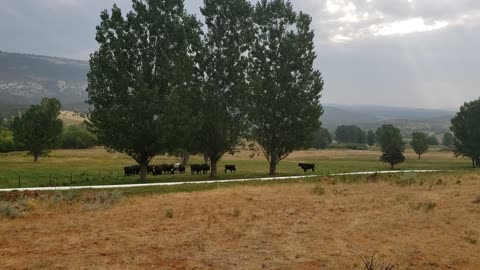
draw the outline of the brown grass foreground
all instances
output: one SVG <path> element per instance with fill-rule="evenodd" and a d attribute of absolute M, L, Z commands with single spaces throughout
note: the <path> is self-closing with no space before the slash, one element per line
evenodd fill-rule
<path fill-rule="evenodd" d="M 0 269 L 260 269 L 363 269 L 362 258 L 377 253 L 381 261 L 395 265 L 395 269 L 480 269 L 480 204 L 472 202 L 480 196 L 480 175 L 466 174 L 461 176 L 443 176 L 433 175 L 411 181 L 413 176 L 386 177 L 385 181 L 344 184 L 338 180 L 324 179 L 317 183 L 305 183 L 234 187 L 202 192 L 128 197 L 109 209 L 87 210 L 81 204 L 48 206 L 37 203 L 31 213 L 21 218 L 0 220 Z"/>

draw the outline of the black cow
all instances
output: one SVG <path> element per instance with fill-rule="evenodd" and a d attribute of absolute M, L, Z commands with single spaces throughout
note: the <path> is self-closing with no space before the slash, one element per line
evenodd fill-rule
<path fill-rule="evenodd" d="M 309 170 L 312 170 L 313 173 L 315 170 L 315 164 L 305 163 L 300 163 L 297 165 L 303 169 L 305 173 Z"/>
<path fill-rule="evenodd" d="M 163 164 L 161 165 L 163 173 L 166 174 L 174 174 L 174 165 L 172 164 Z"/>
<path fill-rule="evenodd" d="M 185 166 L 184 166 L 180 163 L 176 163 L 173 165 L 173 169 L 172 173 L 175 173 L 173 172 L 178 171 L 180 173 L 184 173 L 185 171 Z"/>
<path fill-rule="evenodd" d="M 133 166 L 128 166 L 123 168 L 124 170 L 125 176 L 132 176 L 140 174 L 141 169 L 140 165 L 131 165 Z"/>
<path fill-rule="evenodd" d="M 236 172 L 236 166 L 234 165 L 225 165 L 225 173 L 226 173 L 228 169 L 230 172 Z"/>
<path fill-rule="evenodd" d="M 189 167 L 191 167 L 191 174 L 197 173 L 198 175 L 202 170 L 202 165 L 197 164 L 193 164 Z"/>
<path fill-rule="evenodd" d="M 207 164 L 202 164 L 201 167 L 202 173 L 205 174 L 209 171 L 210 171 L 210 166 Z"/>
<path fill-rule="evenodd" d="M 131 166 L 126 166 L 128 167 L 123 167 L 124 171 L 124 176 L 128 177 L 129 176 L 133 175 L 133 170 L 132 172 Z"/>
<path fill-rule="evenodd" d="M 155 165 L 153 169 L 153 175 L 161 175 L 163 171 L 162 165 Z"/>
<path fill-rule="evenodd" d="M 149 174 L 153 174 L 154 170 L 154 166 L 152 165 L 148 165 L 147 168 L 147 173 Z"/>
<path fill-rule="evenodd" d="M 179 172 L 179 173 L 183 173 L 181 174 L 185 173 L 186 168 L 185 167 L 183 164 L 180 164 L 177 169 Z"/>

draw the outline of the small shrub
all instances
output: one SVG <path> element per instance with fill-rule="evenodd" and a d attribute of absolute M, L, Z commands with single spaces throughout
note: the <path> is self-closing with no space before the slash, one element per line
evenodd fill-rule
<path fill-rule="evenodd" d="M 233 212 L 233 216 L 235 217 L 239 217 L 241 213 L 240 210 L 235 208 Z"/>
<path fill-rule="evenodd" d="M 420 202 L 418 203 L 409 203 L 409 205 L 410 209 L 415 210 L 422 210 L 427 213 L 431 211 L 436 207 L 436 203 L 432 202 Z"/>
<path fill-rule="evenodd" d="M 110 192 L 104 191 L 88 194 L 84 197 L 80 199 L 87 204 L 89 209 L 96 209 L 107 208 L 119 202 L 123 197 L 123 192 L 119 190 L 114 190 Z"/>
<path fill-rule="evenodd" d="M 480 204 L 480 196 L 479 196 L 474 200 L 471 202 L 475 204 Z"/>
<path fill-rule="evenodd" d="M 317 184 L 312 190 L 312 194 L 316 195 L 321 196 L 325 194 L 325 190 L 321 185 Z"/>
<path fill-rule="evenodd" d="M 377 178 L 379 177 L 378 173 L 374 173 L 372 174 L 367 176 L 367 182 L 377 182 Z"/>
<path fill-rule="evenodd" d="M 166 210 L 164 215 L 166 219 L 167 218 L 172 219 L 174 215 L 174 213 L 173 209 L 170 208 Z"/>
<path fill-rule="evenodd" d="M 373 256 L 365 256 L 362 260 L 364 267 L 365 270 L 392 270 L 394 269 L 394 265 L 383 262 L 378 261 L 377 257 L 376 259 L 376 254 L 375 252 L 371 255 Z"/>
<path fill-rule="evenodd" d="M 409 177 L 403 177 L 398 179 L 397 180 L 396 178 L 395 183 L 401 187 L 411 186 L 412 185 L 417 183 L 417 180 L 413 178 Z"/>
<path fill-rule="evenodd" d="M 0 217 L 12 219 L 21 216 L 21 212 L 16 209 L 12 203 L 9 203 L 3 202 L 1 203 L 0 204 Z"/>
<path fill-rule="evenodd" d="M 468 231 L 465 231 L 464 236 L 465 241 L 466 241 L 471 244 L 474 245 L 478 243 L 479 235 L 480 234 L 476 231 L 472 230 Z"/>

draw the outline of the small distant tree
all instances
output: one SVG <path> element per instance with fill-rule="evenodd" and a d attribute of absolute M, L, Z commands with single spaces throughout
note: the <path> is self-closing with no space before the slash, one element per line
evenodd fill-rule
<path fill-rule="evenodd" d="M 455 155 L 461 156 L 471 157 L 473 167 L 480 167 L 480 98 L 471 102 L 468 102 L 464 104 L 456 115 L 451 121 L 451 130 L 454 134 Z"/>
<path fill-rule="evenodd" d="M 45 154 L 56 145 L 61 134 L 63 125 L 62 121 L 58 117 L 60 114 L 61 104 L 57 99 L 53 98 L 52 99 L 44 98 L 39 105 L 33 105 L 21 116 L 15 117 L 12 124 L 12 129 L 14 133 L 14 138 L 16 143 L 24 145 L 25 147 L 34 158 L 35 163 L 38 160 L 39 156 Z"/>
<path fill-rule="evenodd" d="M 16 149 L 13 133 L 12 131 L 7 129 L 4 127 L 0 127 L 0 153 L 4 153 L 9 152 L 17 150 Z"/>
<path fill-rule="evenodd" d="M 392 171 L 395 165 L 401 163 L 405 161 L 405 157 L 403 154 L 405 147 L 400 130 L 392 125 L 386 124 L 377 129 L 376 134 L 377 139 L 382 151 L 381 161 L 385 162 L 390 164 Z"/>
<path fill-rule="evenodd" d="M 367 137 L 365 131 L 363 131 L 360 127 L 353 125 L 340 125 L 342 126 L 338 126 L 335 132 L 335 138 L 337 142 L 342 143 L 352 143 L 365 144 L 367 141 Z"/>
<path fill-rule="evenodd" d="M 448 132 L 444 134 L 442 140 L 442 145 L 449 147 L 452 147 L 454 144 L 454 137 L 452 133 L 450 132 Z"/>
<path fill-rule="evenodd" d="M 328 129 L 324 128 L 320 128 L 319 130 L 314 133 L 314 137 L 312 145 L 313 148 L 320 149 L 326 149 L 332 142 L 332 137 Z"/>
<path fill-rule="evenodd" d="M 412 135 L 412 139 L 410 143 L 416 154 L 418 155 L 419 159 L 421 159 L 421 155 L 428 151 L 429 147 L 428 142 L 428 135 L 422 132 L 413 132 Z"/>
<path fill-rule="evenodd" d="M 434 135 L 432 135 L 427 138 L 429 146 L 430 145 L 435 146 L 439 145 L 439 142 L 436 136 Z"/>
<path fill-rule="evenodd" d="M 369 130 L 367 134 L 367 144 L 372 147 L 373 146 L 376 144 L 376 140 L 377 141 L 375 132 L 373 130 Z"/>

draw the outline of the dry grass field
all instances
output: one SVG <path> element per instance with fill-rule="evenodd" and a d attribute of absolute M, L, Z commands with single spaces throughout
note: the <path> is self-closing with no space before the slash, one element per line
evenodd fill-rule
<path fill-rule="evenodd" d="M 29 210 L 23 217 L 0 220 L 0 269 L 365 269 L 362 259 L 375 253 L 377 264 L 393 265 L 395 269 L 480 269 L 480 200 L 480 177 L 477 173 L 439 175 L 441 174 L 385 176 L 349 179 L 322 178 L 314 181 L 286 184 L 243 185 L 200 192 L 126 197 L 106 208 L 89 208 L 81 203 L 54 203 L 50 200 L 33 199 L 27 203 Z"/>
<path fill-rule="evenodd" d="M 61 111 L 61 112 L 58 118 L 62 120 L 65 126 L 75 125 L 79 125 L 83 123 L 86 119 L 86 118 L 80 116 L 76 113 L 71 111 Z"/>

